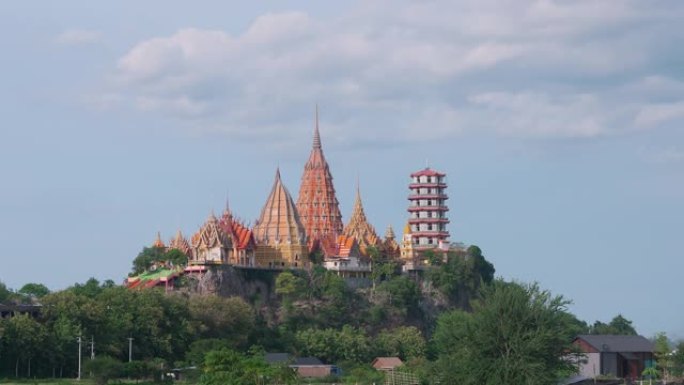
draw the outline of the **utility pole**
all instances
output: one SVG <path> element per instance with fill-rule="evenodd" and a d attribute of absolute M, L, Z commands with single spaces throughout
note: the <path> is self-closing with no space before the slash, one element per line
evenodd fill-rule
<path fill-rule="evenodd" d="M 78 347 L 78 373 L 77 380 L 81 381 L 81 365 L 82 345 L 82 339 L 80 335 L 77 337 Z"/>
<path fill-rule="evenodd" d="M 95 357 L 94 350 L 94 336 L 91 336 L 91 341 L 90 345 L 91 351 L 91 359 L 92 361 Z"/>
<path fill-rule="evenodd" d="M 131 337 L 128 338 L 129 342 L 129 362 L 132 362 L 132 344 L 133 338 Z"/>

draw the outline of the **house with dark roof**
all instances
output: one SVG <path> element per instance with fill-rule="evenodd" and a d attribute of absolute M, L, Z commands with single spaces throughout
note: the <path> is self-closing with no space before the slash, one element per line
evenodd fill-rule
<path fill-rule="evenodd" d="M 654 364 L 654 344 L 643 336 L 611 335 L 580 335 L 572 342 L 582 354 L 578 362 L 580 375 L 592 378 L 600 375 L 634 379 L 640 377 L 644 369 Z"/>
<path fill-rule="evenodd" d="M 300 377 L 313 378 L 320 378 L 335 375 L 339 375 L 340 371 L 338 367 L 334 365 L 325 364 L 319 359 L 315 357 L 304 357 L 296 358 L 287 353 L 266 353 L 264 359 L 268 364 L 277 365 L 286 365 L 295 370 Z"/>

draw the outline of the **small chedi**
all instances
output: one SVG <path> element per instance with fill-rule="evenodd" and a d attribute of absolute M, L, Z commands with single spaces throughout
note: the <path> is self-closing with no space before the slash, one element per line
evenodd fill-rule
<path fill-rule="evenodd" d="M 383 239 L 378 235 L 373 225 L 369 222 L 364 209 L 359 182 L 357 181 L 355 200 L 349 221 L 344 225 L 329 165 L 324 155 L 316 110 L 312 149 L 304 168 L 298 197 L 295 201 L 281 179 L 280 170 L 276 170 L 273 186 L 264 204 L 259 217 L 251 227 L 234 216 L 228 204 L 220 218 L 211 213 L 202 226 L 187 240 L 179 230 L 166 245 L 159 235 L 151 247 L 167 253 L 174 250 L 187 256 L 187 263 L 177 267 L 170 262 L 154 263 L 142 274 L 127 279 L 128 287 L 172 286 L 172 280 L 183 274 L 203 274 L 211 265 L 227 265 L 242 269 L 310 269 L 316 262 L 345 278 L 370 278 L 373 258 L 396 260 L 406 272 L 421 270 L 429 261 L 426 255 L 445 255 L 449 251 L 462 245 L 449 243 L 448 220 L 447 215 L 446 174 L 427 168 L 410 174 L 408 211 L 409 217 L 404 227 L 403 236 L 398 243 L 392 225 L 387 227 Z M 156 280 L 144 280 L 145 275 L 157 277 L 162 276 L 166 276 Z"/>

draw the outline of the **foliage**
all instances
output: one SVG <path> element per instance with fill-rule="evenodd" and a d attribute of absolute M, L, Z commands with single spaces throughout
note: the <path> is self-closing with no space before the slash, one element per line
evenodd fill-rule
<path fill-rule="evenodd" d="M 18 293 L 26 296 L 32 298 L 41 298 L 50 293 L 50 291 L 45 285 L 38 283 L 27 283 L 19 289 Z"/>
<path fill-rule="evenodd" d="M 566 335 L 567 319 L 566 315 L 568 302 L 560 296 L 552 296 L 549 292 L 540 290 L 538 286 L 497 281 L 482 289 L 481 299 L 473 303 L 473 313 L 456 310 L 440 316 L 434 338 L 438 355 L 439 376 L 443 382 L 466 384 L 545 384 L 556 383 L 559 379 L 575 370 L 571 363 L 565 360 L 564 356 L 571 347 Z"/>
<path fill-rule="evenodd" d="M 255 384 L 280 384 L 285 383 L 279 377 L 284 374 L 278 372 L 277 367 L 269 366 L 260 356 L 246 356 L 232 350 L 224 348 L 225 349 L 215 350 L 208 353 L 205 359 L 204 372 L 200 379 L 200 384 L 207 385 L 232 385 Z"/>
<path fill-rule="evenodd" d="M 414 358 L 423 357 L 426 352 L 426 341 L 419 329 L 413 326 L 403 326 L 390 330 L 382 330 L 375 340 L 377 347 L 379 356 L 397 356 L 404 361 Z"/>
<path fill-rule="evenodd" d="M 177 249 L 171 249 L 167 251 L 164 247 L 152 247 L 144 247 L 143 249 L 133 261 L 132 271 L 130 275 L 137 275 L 142 273 L 149 269 L 154 264 L 160 262 L 169 262 L 174 265 L 178 266 L 187 264 L 188 256 L 179 250 Z"/>
<path fill-rule="evenodd" d="M 315 356 L 328 363 L 334 363 L 338 361 L 349 361 L 358 363 L 367 362 L 371 357 L 371 350 L 369 338 L 363 330 L 345 324 L 340 331 L 331 328 L 323 329 L 309 329 L 301 331 L 296 334 L 296 341 L 300 355 L 305 356 Z"/>
<path fill-rule="evenodd" d="M 97 385 L 105 385 L 111 379 L 120 377 L 124 372 L 124 366 L 120 361 L 108 356 L 99 356 L 94 359 L 85 361 L 84 366 L 84 371 L 92 373 Z"/>
<path fill-rule="evenodd" d="M 493 265 L 484 258 L 479 247 L 475 246 L 470 246 L 466 252 L 449 252 L 446 261 L 438 263 L 434 262 L 434 267 L 428 271 L 428 277 L 440 291 L 448 297 L 455 306 L 468 309 L 469 304 L 469 300 L 475 296 L 482 284 L 488 284 L 492 282 L 495 271 Z"/>
<path fill-rule="evenodd" d="M 590 334 L 603 335 L 638 335 L 635 329 L 633 326 L 631 321 L 625 318 L 621 314 L 617 314 L 608 324 L 598 321 L 595 322 L 590 329 Z"/>
<path fill-rule="evenodd" d="M 0 281 L 0 304 L 9 300 L 12 294 L 12 293 L 3 282 Z"/>
<path fill-rule="evenodd" d="M 207 295 L 203 296 L 197 295 L 191 297 L 189 301 L 190 317 L 195 320 L 194 325 L 201 338 L 223 338 L 231 340 L 234 348 L 242 347 L 247 341 L 247 337 L 252 330 L 255 318 L 253 310 L 245 301 L 238 297 L 232 297 L 228 298 L 212 295 Z"/>
<path fill-rule="evenodd" d="M 285 271 L 278 275 L 276 279 L 276 287 L 275 292 L 282 297 L 286 304 L 291 304 L 295 300 L 299 298 L 304 290 L 306 284 L 303 279 L 289 271 Z"/>

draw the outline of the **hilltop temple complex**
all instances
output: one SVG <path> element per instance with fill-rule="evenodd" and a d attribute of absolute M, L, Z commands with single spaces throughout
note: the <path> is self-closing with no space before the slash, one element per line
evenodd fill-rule
<path fill-rule="evenodd" d="M 235 218 L 228 204 L 219 219 L 212 212 L 197 232 L 187 240 L 180 231 L 165 244 L 158 233 L 152 247 L 179 251 L 188 256 L 188 264 L 180 271 L 174 266 L 173 271 L 182 274 L 202 273 L 211 265 L 225 265 L 250 269 L 310 269 L 314 263 L 320 263 L 326 268 L 346 278 L 365 278 L 370 276 L 373 258 L 395 260 L 402 265 L 405 271 L 418 270 L 428 262 L 423 256 L 427 252 L 445 253 L 455 246 L 449 242 L 446 196 L 446 174 L 427 168 L 410 174 L 408 216 L 400 243 L 396 238 L 392 225 L 388 226 L 383 238 L 379 237 L 365 213 L 358 181 L 353 209 L 348 222 L 344 226 L 329 166 L 323 152 L 316 108 L 312 148 L 304 169 L 296 202 L 281 179 L 280 170 L 276 170 L 273 185 L 259 216 L 252 228 Z M 129 286 L 149 287 L 153 284 L 140 285 L 139 279 L 133 277 L 128 280 Z"/>

